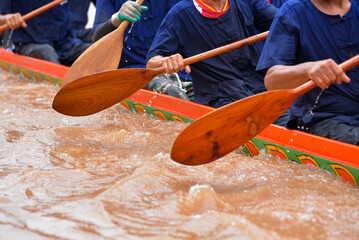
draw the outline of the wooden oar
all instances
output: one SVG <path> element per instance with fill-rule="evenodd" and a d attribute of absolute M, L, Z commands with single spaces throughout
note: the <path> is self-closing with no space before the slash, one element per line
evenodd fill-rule
<path fill-rule="evenodd" d="M 130 22 L 125 19 L 118 28 L 110 33 L 106 35 L 94 43 L 80 55 L 70 68 L 63 79 L 62 86 L 64 86 L 70 82 L 90 74 L 101 72 L 103 71 L 117 69 L 121 58 L 123 43 L 123 38 L 125 30 Z M 141 5 L 144 0 L 137 0 L 137 3 Z"/>
<path fill-rule="evenodd" d="M 200 118 L 185 128 L 177 137 L 172 148 L 171 157 L 176 162 L 187 165 L 197 165 L 209 163 L 231 152 L 247 142 L 262 131 L 284 113 L 298 96 L 316 87 L 316 85 L 312 80 L 294 89 L 269 91 L 249 97 L 219 108 Z M 359 55 L 358 55 L 341 64 L 340 67 L 345 71 L 359 64 Z"/>
<path fill-rule="evenodd" d="M 145 69 L 135 68 L 133 69 L 121 69 L 97 73 L 80 78 L 62 87 L 55 97 L 52 106 L 55 110 L 63 114 L 71 116 L 85 116 L 93 114 L 112 106 L 130 96 L 146 85 L 149 82 L 156 76 L 164 73 L 163 68 L 151 69 Z M 215 49 L 184 59 L 184 64 L 189 65 L 194 63 L 246 45 L 265 39 L 269 32 L 265 32 Z"/>
<path fill-rule="evenodd" d="M 67 1 L 65 0 L 55 0 L 51 2 L 42 6 L 43 7 L 38 8 L 35 10 L 23 16 L 24 21 L 25 21 L 46 11 L 55 6 L 56 6 L 62 2 Z M 0 26 L 0 35 L 1 35 L 3 31 L 9 29 L 9 26 L 7 24 L 3 24 L 5 25 Z"/>

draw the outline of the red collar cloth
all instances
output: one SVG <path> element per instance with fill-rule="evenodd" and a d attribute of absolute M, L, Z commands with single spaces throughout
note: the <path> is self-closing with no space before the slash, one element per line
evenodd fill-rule
<path fill-rule="evenodd" d="M 200 13 L 204 16 L 210 18 L 218 18 L 224 14 L 229 8 L 229 0 L 226 0 L 226 2 L 224 5 L 223 9 L 220 11 L 218 11 L 215 9 L 210 5 L 202 0 L 193 0 L 195 6 Z"/>

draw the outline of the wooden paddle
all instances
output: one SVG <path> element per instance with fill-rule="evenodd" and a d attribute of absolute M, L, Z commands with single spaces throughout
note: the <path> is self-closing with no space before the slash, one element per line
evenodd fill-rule
<path fill-rule="evenodd" d="M 164 73 L 163 68 L 149 69 L 133 68 L 135 69 L 121 69 L 97 73 L 80 78 L 62 87 L 55 97 L 52 106 L 55 110 L 63 114 L 71 116 L 85 116 L 96 113 L 112 106 L 130 96 L 142 88 L 156 76 Z M 260 34 L 202 53 L 185 59 L 183 64 L 188 65 L 246 45 L 265 39 L 269 32 L 265 32 Z"/>
<path fill-rule="evenodd" d="M 55 6 L 56 6 L 62 2 L 67 1 L 65 0 L 55 0 L 51 2 L 47 4 L 46 4 L 39 8 L 23 16 L 24 21 L 25 21 L 44 12 Z M 3 24 L 5 25 L 0 26 L 0 34 L 1 36 L 2 32 L 10 28 L 9 27 L 7 24 Z"/>
<path fill-rule="evenodd" d="M 298 96 L 316 87 L 316 85 L 312 80 L 294 89 L 269 91 L 246 98 L 235 102 L 217 109 L 205 115 L 189 125 L 178 136 L 174 143 L 171 153 L 171 158 L 176 162 L 187 165 L 197 165 L 209 163 L 231 152 L 247 142 L 262 131 L 284 113 Z M 345 71 L 359 64 L 359 55 L 358 55 L 339 65 Z"/>
<path fill-rule="evenodd" d="M 130 22 L 125 19 L 117 29 L 106 35 L 94 43 L 80 55 L 70 68 L 63 79 L 62 86 L 64 86 L 70 82 L 90 74 L 101 72 L 103 71 L 117 69 L 121 58 L 123 43 L 123 38 L 125 30 Z M 137 0 L 137 3 L 141 5 L 144 0 Z"/>

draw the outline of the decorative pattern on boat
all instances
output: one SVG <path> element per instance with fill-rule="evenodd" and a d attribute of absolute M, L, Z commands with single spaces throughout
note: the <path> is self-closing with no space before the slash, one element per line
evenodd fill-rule
<path fill-rule="evenodd" d="M 0 70 L 2 70 L 6 72 L 11 73 L 15 75 L 20 75 L 29 80 L 32 81 L 42 82 L 51 84 L 59 87 L 61 85 L 62 81 L 62 80 L 37 72 L 27 69 L 11 64 L 8 63 L 0 60 Z"/>
<path fill-rule="evenodd" d="M 254 138 L 243 146 L 243 150 L 250 156 L 257 156 L 262 149 L 279 158 L 285 160 L 290 160 L 302 164 L 308 164 L 318 168 L 325 169 L 338 176 L 339 176 L 355 185 L 358 185 L 359 175 L 359 169 L 337 163 L 326 159 L 311 155 L 308 155 L 301 152 L 257 138 Z M 194 120 L 176 114 L 143 104 L 126 99 L 119 104 L 133 112 L 151 115 L 157 118 L 168 121 L 176 121 L 184 123 L 190 123 Z M 21 75 L 25 78 L 32 81 L 49 83 L 56 86 L 60 86 L 63 80 L 37 72 L 0 60 L 0 70 L 17 75 Z"/>
<path fill-rule="evenodd" d="M 348 166 L 342 165 L 332 161 L 312 155 L 308 155 L 298 151 L 268 142 L 260 139 L 254 138 L 243 146 L 243 150 L 249 155 L 253 157 L 258 155 L 260 150 L 265 149 L 269 153 L 281 159 L 286 160 L 290 160 L 300 164 L 307 164 L 323 169 L 327 170 L 332 173 L 343 178 L 348 181 L 354 184 L 354 185 L 358 185 L 359 173 L 359 169 Z"/>
<path fill-rule="evenodd" d="M 125 99 L 120 104 L 129 110 L 133 112 L 151 115 L 165 121 L 176 121 L 184 123 L 188 123 L 193 122 L 193 120 L 188 118 L 165 111 L 155 108 L 150 106 Z"/>

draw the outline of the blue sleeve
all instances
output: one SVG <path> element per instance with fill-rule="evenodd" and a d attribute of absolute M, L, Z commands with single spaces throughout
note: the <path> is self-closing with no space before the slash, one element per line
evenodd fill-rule
<path fill-rule="evenodd" d="M 289 0 L 272 0 L 271 3 L 273 5 L 278 8 L 279 8 L 287 1 Z"/>
<path fill-rule="evenodd" d="M 5 14 L 12 13 L 11 4 L 11 0 L 1 0 L 0 3 L 0 14 Z"/>
<path fill-rule="evenodd" d="M 179 52 L 180 48 L 178 40 L 179 39 L 176 33 L 170 24 L 169 25 L 165 18 L 164 20 L 159 28 L 150 48 L 147 54 L 146 58 L 146 62 L 153 57 L 158 55 L 163 56 L 169 56 Z"/>
<path fill-rule="evenodd" d="M 257 70 L 261 70 L 269 68 L 275 65 L 294 65 L 296 60 L 296 55 L 298 48 L 298 29 L 296 26 L 296 16 L 291 14 L 287 11 L 283 14 L 282 7 L 275 18 L 271 27 L 263 49 L 257 66 Z"/>
<path fill-rule="evenodd" d="M 266 0 L 252 0 L 251 5 L 254 17 L 254 23 L 256 28 L 261 32 L 268 31 L 275 16 L 278 10 L 277 8 L 272 5 Z"/>
<path fill-rule="evenodd" d="M 114 0 L 97 0 L 96 7 L 96 11 L 94 23 L 93 28 L 94 29 L 105 22 L 110 19 L 113 14 L 119 10 L 120 9 L 115 9 L 115 5 Z"/>

